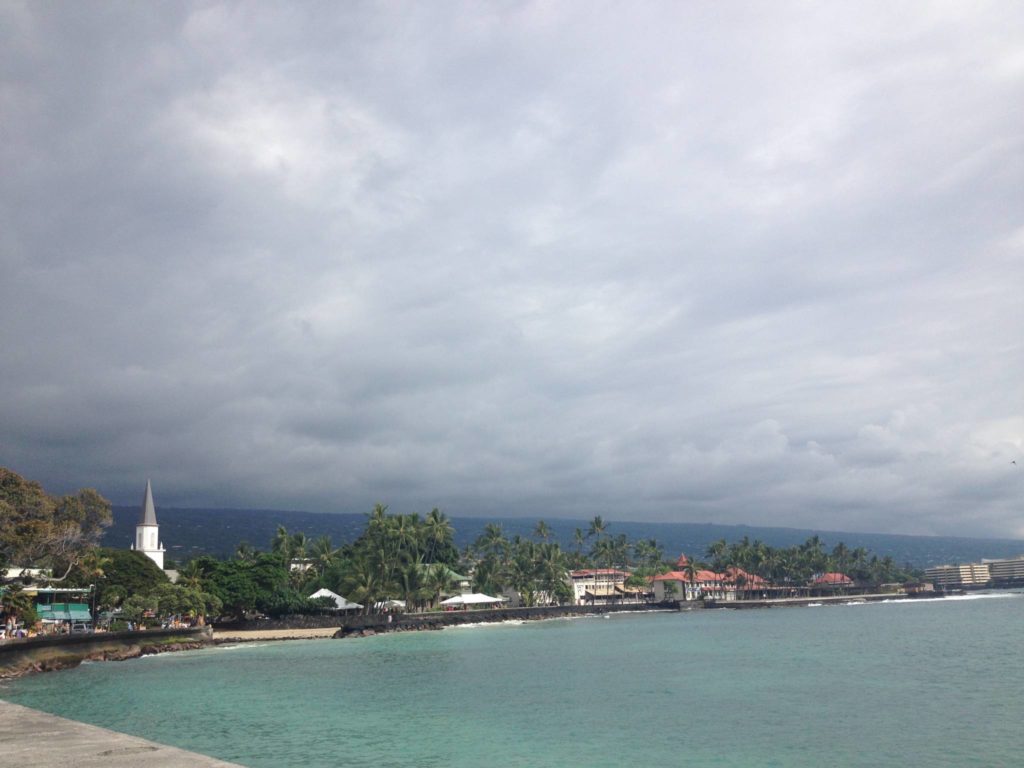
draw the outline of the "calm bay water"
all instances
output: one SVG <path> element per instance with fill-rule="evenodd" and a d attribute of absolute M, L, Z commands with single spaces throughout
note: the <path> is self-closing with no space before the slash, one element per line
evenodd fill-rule
<path fill-rule="evenodd" d="M 342 641 L 297 641 L 219 648 L 101 664 L 14 681 L 0 688 L 0 698 L 252 766 L 572 766 L 672 765 L 711 766 L 1012 766 L 1024 764 L 1024 663 L 1021 658 L 1024 594 L 1003 593 L 948 600 L 772 610 L 661 613 L 473 627 Z"/>

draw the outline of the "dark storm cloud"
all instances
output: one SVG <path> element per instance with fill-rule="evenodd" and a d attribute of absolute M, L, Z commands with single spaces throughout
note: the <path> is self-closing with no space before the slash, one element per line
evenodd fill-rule
<path fill-rule="evenodd" d="M 237 4 L 71 6 L 9 3 L 0 10 L 0 324 L 0 462 L 58 489 L 94 484 L 114 500 L 132 502 L 151 475 L 164 503 L 361 511 L 379 499 L 403 510 L 677 520 L 803 525 L 843 529 L 1024 536 L 1020 521 L 1022 432 L 1023 221 L 1021 13 L 1010 5 L 778 6 L 644 4 L 630 11 L 579 4 L 277 6 Z"/>

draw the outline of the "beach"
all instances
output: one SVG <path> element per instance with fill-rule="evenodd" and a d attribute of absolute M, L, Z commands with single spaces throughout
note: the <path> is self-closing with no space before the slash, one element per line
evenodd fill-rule
<path fill-rule="evenodd" d="M 222 632 L 215 631 L 213 641 L 218 644 L 233 642 L 271 641 L 284 640 L 331 638 L 337 632 L 339 627 L 322 627 L 318 628 L 277 629 L 257 630 L 230 630 Z"/>

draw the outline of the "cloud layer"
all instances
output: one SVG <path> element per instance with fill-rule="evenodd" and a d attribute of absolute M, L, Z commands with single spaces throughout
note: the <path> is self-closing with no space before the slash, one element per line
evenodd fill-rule
<path fill-rule="evenodd" d="M 0 10 L 0 386 L 0 462 L 57 489 L 94 485 L 116 501 L 133 501 L 150 475 L 163 504 L 362 511 L 379 499 L 404 512 L 440 506 L 450 513 L 777 524 L 850 530 L 1024 537 L 1024 300 L 1024 14 L 1013 4 L 848 5 L 646 4 L 634 8 L 568 2 L 471 4 L 5 4 Z"/>

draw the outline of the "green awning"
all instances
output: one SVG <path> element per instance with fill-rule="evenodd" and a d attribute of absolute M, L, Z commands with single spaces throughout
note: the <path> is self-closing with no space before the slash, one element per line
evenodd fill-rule
<path fill-rule="evenodd" d="M 53 604 L 36 604 L 36 612 L 43 621 L 51 621 L 92 622 L 92 617 L 87 605 L 82 603 L 57 603 Z"/>

